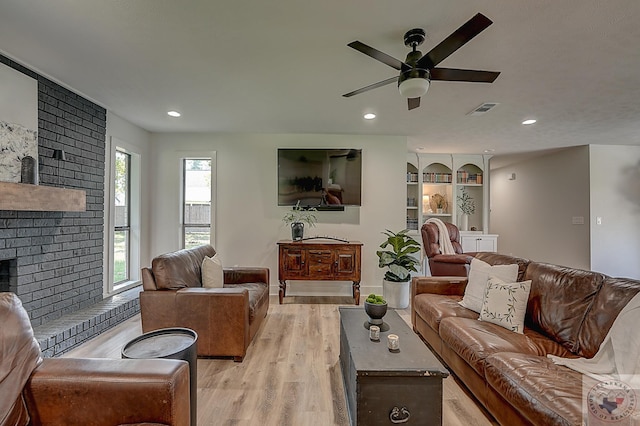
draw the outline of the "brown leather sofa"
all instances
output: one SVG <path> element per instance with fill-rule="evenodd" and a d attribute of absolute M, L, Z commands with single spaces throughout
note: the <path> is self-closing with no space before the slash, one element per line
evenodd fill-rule
<path fill-rule="evenodd" d="M 576 371 L 552 363 L 547 354 L 573 358 L 580 357 L 590 358 L 594 356 L 618 314 L 640 289 L 640 281 L 622 278 L 613 278 L 600 273 L 580 270 L 493 253 L 476 253 L 475 257 L 492 265 L 518 263 L 518 281 L 533 280 L 527 306 L 524 334 L 519 334 L 489 322 L 478 320 L 478 314 L 459 305 L 467 280 L 462 277 L 415 277 L 412 282 L 412 323 L 414 329 L 496 420 L 503 425 L 582 425 L 582 375 Z"/>
<path fill-rule="evenodd" d="M 460 241 L 460 236 L 459 229 L 452 223 L 444 222 L 448 232 L 450 240 L 456 254 L 440 254 L 439 233 L 437 225 L 433 223 L 426 223 L 422 226 L 421 231 L 422 240 L 430 271 L 432 276 L 467 276 L 471 259 L 471 254 L 463 254 L 463 250 Z"/>
<path fill-rule="evenodd" d="M 40 349 L 34 337 L 29 318 L 18 297 L 12 293 L 0 293 L 0 395 L 0 426 L 77 425 L 108 426 L 134 424 L 188 426 L 190 422 L 189 364 L 185 361 L 157 359 L 147 360 L 113 359 L 49 358 L 42 359 Z"/>
<path fill-rule="evenodd" d="M 201 265 L 205 256 L 213 257 L 217 251 L 210 245 L 203 245 L 195 248 L 182 250 L 162 255 L 153 259 L 151 268 L 142 268 L 143 290 L 140 294 L 142 328 L 144 332 L 170 327 L 184 327 L 194 330 L 198 335 L 197 351 L 199 356 L 209 356 L 234 357 L 235 361 L 241 362 L 246 354 L 249 345 L 259 329 L 267 314 L 269 303 L 269 270 L 265 268 L 255 268 L 239 267 L 224 269 L 224 288 L 202 288 Z"/>

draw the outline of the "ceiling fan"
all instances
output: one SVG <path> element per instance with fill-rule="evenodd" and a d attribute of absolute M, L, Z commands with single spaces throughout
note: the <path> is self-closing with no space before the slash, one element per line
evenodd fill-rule
<path fill-rule="evenodd" d="M 425 55 L 415 49 L 424 42 L 426 34 L 423 29 L 412 29 L 404 34 L 404 44 L 412 49 L 403 62 L 388 55 L 359 41 L 350 42 L 348 46 L 400 71 L 400 75 L 370 85 L 343 95 L 345 97 L 350 97 L 397 81 L 401 95 L 408 99 L 408 109 L 412 110 L 420 106 L 420 97 L 426 94 L 431 80 L 492 83 L 501 72 L 445 68 L 435 68 L 438 64 L 492 24 L 491 20 L 482 14 L 478 13 Z"/>

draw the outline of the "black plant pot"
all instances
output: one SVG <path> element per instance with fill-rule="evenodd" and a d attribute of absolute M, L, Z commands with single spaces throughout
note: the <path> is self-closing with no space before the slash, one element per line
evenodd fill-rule
<path fill-rule="evenodd" d="M 369 324 L 376 325 L 382 325 L 383 323 L 382 317 L 383 318 L 387 311 L 387 304 L 373 304 L 365 301 L 364 306 L 365 311 L 369 317 Z"/>
<path fill-rule="evenodd" d="M 304 227 L 304 223 L 299 222 L 295 222 L 291 224 L 292 240 L 294 241 L 298 241 L 303 239 Z"/>

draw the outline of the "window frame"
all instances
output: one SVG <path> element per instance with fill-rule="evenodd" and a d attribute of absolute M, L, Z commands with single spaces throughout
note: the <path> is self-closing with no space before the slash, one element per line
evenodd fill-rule
<path fill-rule="evenodd" d="M 103 284 L 103 297 L 108 297 L 127 290 L 141 284 L 141 227 L 142 157 L 139 148 L 114 137 L 109 137 L 105 151 L 107 162 L 106 169 L 108 173 L 104 181 L 105 193 L 105 199 L 104 210 L 105 214 L 104 233 Z M 129 155 L 129 176 L 128 183 L 129 217 L 128 223 L 129 231 L 128 245 L 129 251 L 129 256 L 127 264 L 128 270 L 128 279 L 114 284 L 114 242 L 115 220 L 115 158 L 116 150 Z"/>
<path fill-rule="evenodd" d="M 115 289 L 128 282 L 131 281 L 130 267 L 131 251 L 131 174 L 132 155 L 119 147 L 116 147 L 114 154 L 114 166 L 117 162 L 116 157 L 119 153 L 126 156 L 126 170 L 127 174 L 126 181 L 126 221 L 127 225 L 119 226 L 115 224 L 115 217 L 114 220 L 114 225 L 112 229 L 114 241 L 113 260 L 113 264 L 114 270 L 111 276 L 112 277 L 113 287 Z M 119 281 L 115 281 L 115 233 L 124 231 L 126 234 L 126 258 L 125 278 Z M 117 169 L 114 167 L 113 181 L 117 178 Z M 115 183 L 114 186 L 114 214 L 116 213 L 115 198 Z"/>
<path fill-rule="evenodd" d="M 186 246 L 186 230 L 190 227 L 209 227 L 209 244 L 214 245 L 214 231 L 215 215 L 214 211 L 215 203 L 215 153 L 208 153 L 204 155 L 186 155 L 180 158 L 181 179 L 180 204 L 180 247 L 184 249 Z M 210 162 L 210 216 L 208 224 L 202 224 L 186 223 L 186 211 L 187 203 L 185 198 L 186 192 L 186 172 L 187 174 L 186 163 L 188 160 L 202 160 Z"/>

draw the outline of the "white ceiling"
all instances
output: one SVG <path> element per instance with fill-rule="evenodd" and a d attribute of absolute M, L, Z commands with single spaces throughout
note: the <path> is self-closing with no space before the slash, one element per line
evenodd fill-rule
<path fill-rule="evenodd" d="M 497 155 L 587 144 L 640 144 L 640 1 L 636 0 L 478 0 L 320 0 L 224 1 L 202 0 L 0 0 L 0 52 L 95 101 L 138 126 L 154 132 L 186 131 L 402 135 L 409 137 L 409 149 L 430 152 L 479 153 L 492 148 Z M 502 71 L 494 84 L 433 82 L 419 109 L 409 111 L 393 84 L 347 99 L 340 95 L 394 75 L 397 71 L 346 46 L 357 39 L 403 61 L 408 51 L 401 38 L 408 29 L 425 28 L 428 37 L 421 49 L 424 54 L 479 11 L 495 23 L 440 64 L 444 67 Z M 501 105 L 481 117 L 466 115 L 483 102 L 497 102 Z M 361 118 L 364 112 L 375 112 L 379 117 L 370 123 Z M 519 123 L 526 118 L 539 119 L 535 126 L 524 127 Z M 178 120 L 165 115 L 170 108 L 183 112 Z"/>

